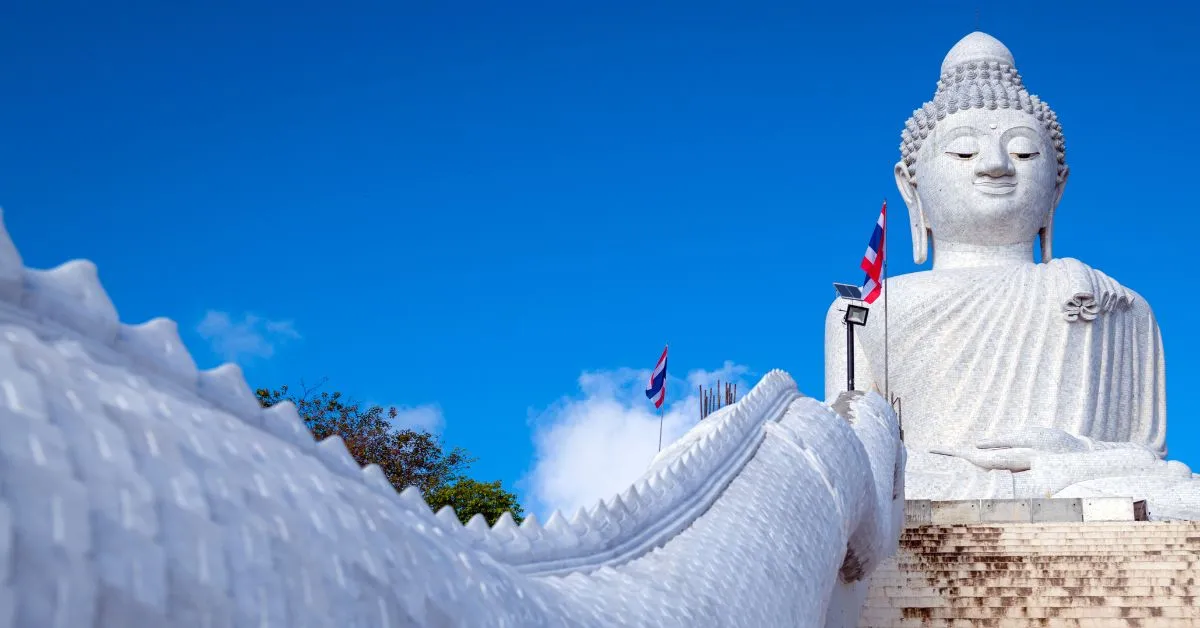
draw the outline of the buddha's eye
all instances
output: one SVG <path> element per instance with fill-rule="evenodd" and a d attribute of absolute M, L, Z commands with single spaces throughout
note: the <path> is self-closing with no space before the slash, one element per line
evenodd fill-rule
<path fill-rule="evenodd" d="M 955 159 L 962 160 L 969 160 L 975 157 L 979 151 L 978 142 L 972 137 L 959 137 L 950 142 L 944 149 L 947 155 Z"/>
<path fill-rule="evenodd" d="M 1019 161 L 1029 161 L 1038 157 L 1040 153 L 1035 143 L 1028 138 L 1021 136 L 1013 138 L 1008 147 L 1009 153 L 1013 158 Z"/>

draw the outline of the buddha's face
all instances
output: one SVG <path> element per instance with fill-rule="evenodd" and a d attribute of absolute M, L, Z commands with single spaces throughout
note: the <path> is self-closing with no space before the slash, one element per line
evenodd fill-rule
<path fill-rule="evenodd" d="M 1056 181 L 1057 171 L 1056 154 L 1045 127 L 1027 112 L 1008 109 L 968 109 L 949 116 L 936 125 L 930 137 L 922 146 L 917 159 L 915 192 L 934 240 L 981 245 L 1004 245 L 1031 242 L 1046 223 L 1047 217 L 1060 198 L 1061 186 Z"/>

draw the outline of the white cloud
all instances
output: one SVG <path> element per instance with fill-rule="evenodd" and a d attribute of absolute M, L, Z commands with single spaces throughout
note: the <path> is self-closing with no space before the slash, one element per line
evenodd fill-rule
<path fill-rule="evenodd" d="M 435 434 L 439 434 L 444 426 L 444 417 L 442 409 L 437 405 L 429 404 L 413 407 L 395 406 L 384 404 L 377 404 L 385 408 L 385 416 L 388 409 L 395 407 L 398 415 L 389 422 L 396 429 L 404 429 L 423 430 Z M 368 407 L 374 404 L 367 404 Z"/>
<path fill-rule="evenodd" d="M 248 313 L 243 315 L 240 321 L 236 321 L 225 311 L 208 310 L 196 330 L 209 344 L 214 353 L 231 362 L 249 358 L 268 358 L 273 355 L 278 345 L 288 341 L 300 338 L 291 321 L 281 321 L 267 320 Z"/>
<path fill-rule="evenodd" d="M 581 396 L 565 397 L 531 418 L 534 431 L 535 465 L 521 482 L 530 511 L 543 518 L 557 509 L 569 517 L 578 507 L 595 505 L 596 501 L 622 491 L 644 473 L 658 451 L 659 416 L 643 392 L 651 371 L 624 368 L 613 371 L 585 372 L 578 378 Z M 662 440 L 664 449 L 699 421 L 700 401 L 698 386 L 712 387 L 717 381 L 737 383 L 739 397 L 748 390 L 748 368 L 728 361 L 716 371 L 694 370 L 683 378 L 669 377 L 668 396 L 662 427 Z"/>

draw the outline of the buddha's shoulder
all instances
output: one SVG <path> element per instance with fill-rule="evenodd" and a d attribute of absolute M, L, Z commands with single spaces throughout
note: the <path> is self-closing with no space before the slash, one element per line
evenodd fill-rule
<path fill-rule="evenodd" d="M 958 293 L 969 287 L 983 285 L 993 280 L 1004 271 L 994 268 L 965 268 L 933 271 L 929 270 L 919 271 L 888 278 L 885 283 L 886 288 L 891 290 L 891 296 L 902 298 L 907 301 L 914 299 L 918 300 L 946 292 Z"/>
<path fill-rule="evenodd" d="M 919 300 L 922 296 L 955 289 L 960 286 L 979 280 L 979 270 L 952 270 L 932 271 L 926 270 L 890 277 L 884 281 L 885 291 L 891 291 L 889 296 L 902 298 L 906 300 L 915 299 Z M 827 311 L 826 322 L 835 322 L 839 325 L 848 304 L 853 303 L 862 305 L 862 302 L 853 302 L 838 296 L 832 302 Z M 869 308 L 882 310 L 887 300 L 880 297 Z"/>
<path fill-rule="evenodd" d="M 1070 291 L 1078 289 L 1093 293 L 1097 300 L 1105 302 L 1123 302 L 1122 308 L 1139 317 L 1152 315 L 1150 305 L 1142 295 L 1101 271 L 1075 258 L 1057 258 L 1049 262 L 1016 266 L 919 271 L 889 278 L 886 283 L 892 297 L 903 303 L 917 303 L 948 294 L 961 294 L 981 286 L 1019 286 L 1020 290 L 1007 291 L 1008 296 L 1037 299 L 1051 296 L 1055 299 L 1070 298 Z"/>
<path fill-rule="evenodd" d="M 892 298 L 900 298 L 906 301 L 919 300 L 948 292 L 960 293 L 971 287 L 1001 285 L 1006 281 L 1011 281 L 1032 292 L 1064 290 L 1071 286 L 1087 286 L 1093 290 L 1108 293 L 1113 297 L 1125 299 L 1139 309 L 1148 306 L 1142 296 L 1101 271 L 1073 258 L 1058 258 L 1046 263 L 1010 266 L 932 270 L 924 270 L 891 277 L 885 281 L 885 289 L 890 290 Z M 846 301 L 839 297 L 830 305 L 830 311 L 845 308 Z"/>
<path fill-rule="evenodd" d="M 1041 269 L 1072 274 L 1086 273 L 1091 276 L 1094 288 L 1096 292 L 1105 294 L 1103 300 L 1123 301 L 1128 309 L 1137 314 L 1151 315 L 1151 309 L 1147 299 L 1131 288 L 1122 284 L 1115 278 L 1075 258 L 1057 258 L 1048 263 L 1036 265 Z"/>

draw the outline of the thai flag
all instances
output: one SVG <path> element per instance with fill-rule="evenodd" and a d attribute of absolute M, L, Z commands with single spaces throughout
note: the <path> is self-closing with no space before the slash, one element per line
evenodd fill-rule
<path fill-rule="evenodd" d="M 867 274 L 862 288 L 863 300 L 870 305 L 881 295 L 882 285 L 881 277 L 884 260 L 884 250 L 886 215 L 886 201 L 884 201 L 883 206 L 860 266 Z"/>
<path fill-rule="evenodd" d="M 668 348 L 664 346 L 664 350 L 649 378 L 649 387 L 645 390 L 647 398 L 653 400 L 656 408 L 661 409 L 665 400 L 666 386 L 667 354 Z"/>

